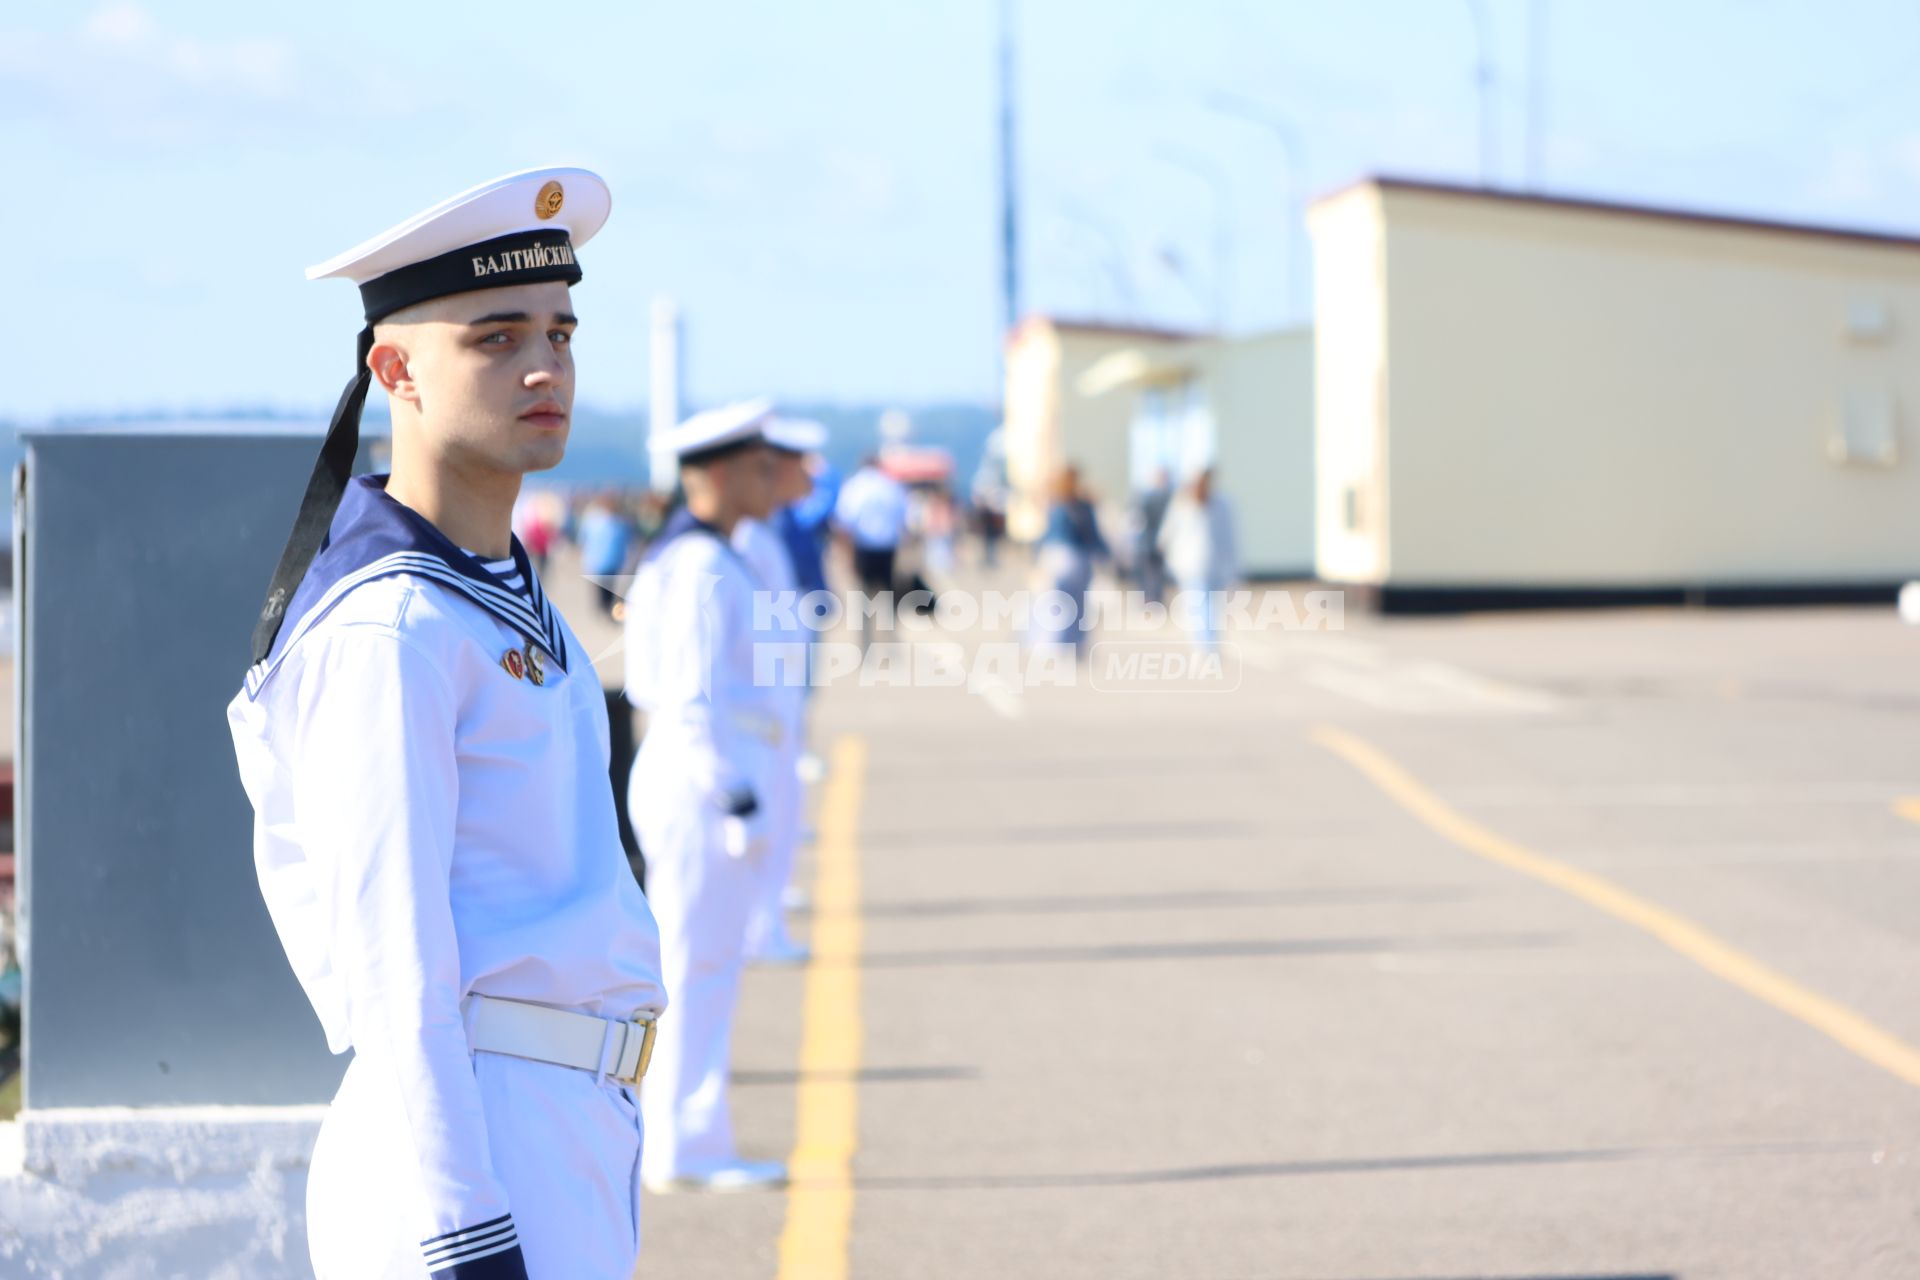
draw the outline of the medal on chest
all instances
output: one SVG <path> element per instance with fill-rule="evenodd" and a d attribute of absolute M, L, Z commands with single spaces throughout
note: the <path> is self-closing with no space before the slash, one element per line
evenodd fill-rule
<path fill-rule="evenodd" d="M 500 662 L 502 667 L 510 677 L 516 680 L 524 679 L 537 687 L 544 686 L 548 677 L 543 653 L 533 642 L 528 641 L 523 648 L 509 648 L 502 656 Z"/>

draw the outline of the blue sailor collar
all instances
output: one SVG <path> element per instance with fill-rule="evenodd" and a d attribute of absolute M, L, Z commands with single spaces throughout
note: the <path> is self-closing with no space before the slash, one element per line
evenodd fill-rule
<path fill-rule="evenodd" d="M 559 615 L 545 595 L 519 538 L 511 538 L 511 555 L 530 592 L 525 596 L 502 585 L 484 566 L 441 533 L 432 523 L 385 493 L 386 475 L 355 477 L 348 485 L 321 551 L 317 554 L 284 614 L 289 625 L 283 626 L 269 655 L 247 673 L 247 691 L 253 697 L 292 647 L 354 588 L 383 577 L 404 573 L 432 580 L 464 595 L 483 610 L 540 646 L 564 672 L 567 667 L 567 648 Z"/>
<path fill-rule="evenodd" d="M 689 534 L 706 534 L 731 549 L 729 541 L 716 527 L 696 517 L 686 506 L 682 505 L 675 509 L 666 520 L 647 549 L 644 559 L 653 560 L 674 541 Z"/>
<path fill-rule="evenodd" d="M 751 566 L 738 552 L 729 538 L 715 526 L 695 516 L 686 506 L 682 505 L 673 511 L 646 550 L 643 561 L 651 561 L 664 551 L 670 544 L 684 536 L 703 534 L 715 540 L 729 557 L 742 569 L 756 586 L 762 585 Z"/>

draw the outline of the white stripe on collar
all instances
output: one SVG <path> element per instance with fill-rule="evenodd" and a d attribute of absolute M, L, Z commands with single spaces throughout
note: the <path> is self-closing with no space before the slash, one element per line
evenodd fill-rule
<path fill-rule="evenodd" d="M 387 555 L 336 581 L 313 607 L 307 610 L 292 634 L 282 642 L 276 654 L 250 668 L 244 685 L 250 699 L 256 699 L 262 687 L 294 648 L 352 589 L 377 578 L 405 573 L 435 580 L 463 592 L 490 614 L 539 643 L 565 670 L 565 643 L 557 615 L 536 588 L 536 606 L 531 608 L 526 598 L 498 586 L 479 582 L 454 570 L 440 557 L 427 552 L 407 551 Z"/>

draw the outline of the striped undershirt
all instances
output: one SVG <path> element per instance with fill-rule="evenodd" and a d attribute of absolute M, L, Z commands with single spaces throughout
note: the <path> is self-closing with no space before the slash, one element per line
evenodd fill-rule
<path fill-rule="evenodd" d="M 462 548 L 465 553 L 476 560 L 505 587 L 524 597 L 530 597 L 530 590 L 514 559 L 510 556 L 502 559 L 489 560 L 481 557 L 470 549 Z"/>

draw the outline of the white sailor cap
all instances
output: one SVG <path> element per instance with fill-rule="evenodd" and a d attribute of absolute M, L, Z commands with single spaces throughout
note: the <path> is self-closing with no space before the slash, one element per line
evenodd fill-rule
<path fill-rule="evenodd" d="M 360 287 L 369 324 L 414 303 L 464 292 L 554 280 L 577 283 L 582 276 L 574 252 L 600 229 L 610 213 L 610 192 L 597 174 L 579 168 L 543 168 L 507 175 L 459 194 L 333 258 L 306 270 L 308 279 L 347 278 Z"/>
<path fill-rule="evenodd" d="M 763 397 L 701 412 L 683 421 L 662 435 L 657 442 L 660 447 L 675 454 L 683 465 L 700 465 L 765 439 L 764 429 L 772 418 L 772 402 Z"/>
<path fill-rule="evenodd" d="M 610 194 L 599 176 L 578 168 L 545 168 L 510 174 L 456 196 L 305 272 L 310 279 L 347 278 L 360 287 L 367 322 L 358 339 L 354 374 L 336 405 L 296 520 L 275 572 L 253 634 L 253 662 L 258 663 L 270 653 L 296 591 L 323 542 L 346 487 L 358 448 L 361 413 L 372 381 L 368 365 L 374 323 L 398 310 L 430 299 L 479 290 L 551 281 L 578 282 L 582 275 L 574 252 L 602 227 L 610 211 Z"/>
<path fill-rule="evenodd" d="M 821 423 L 814 420 L 774 416 L 770 418 L 762 429 L 768 444 L 783 451 L 798 454 L 817 452 L 824 448 L 828 437 L 827 428 Z"/>

